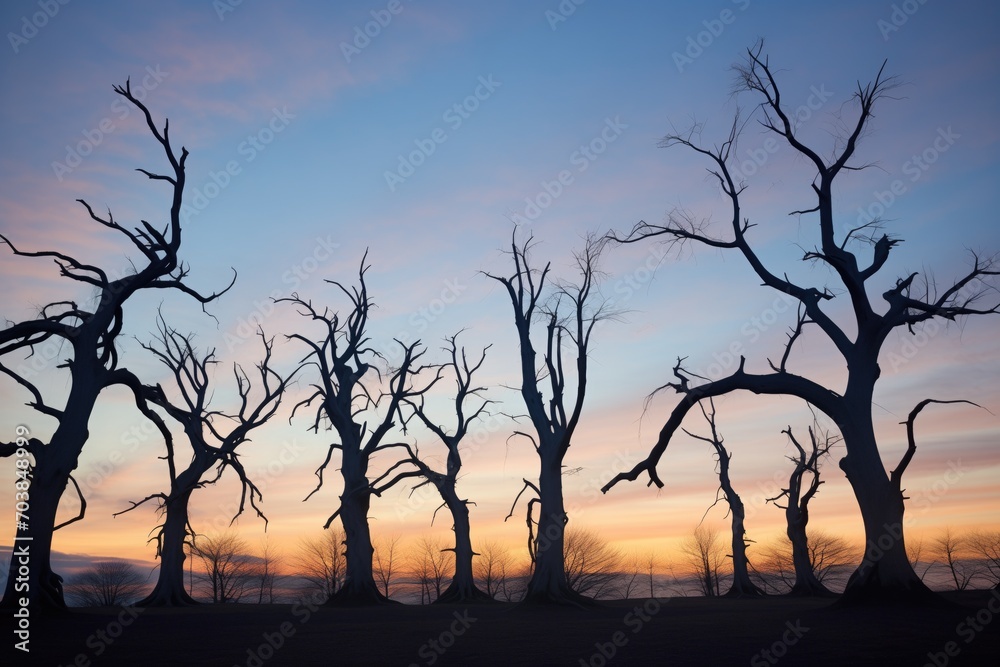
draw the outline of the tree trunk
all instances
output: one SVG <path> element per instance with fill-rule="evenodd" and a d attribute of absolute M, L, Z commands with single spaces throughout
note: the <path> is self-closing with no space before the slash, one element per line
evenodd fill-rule
<path fill-rule="evenodd" d="M 844 398 L 850 420 L 840 426 L 848 454 L 838 463 L 850 482 L 858 502 L 864 524 L 866 544 L 863 560 L 848 582 L 841 603 L 886 602 L 931 602 L 940 600 L 922 581 L 912 568 L 906 553 L 903 531 L 904 500 L 900 491 L 894 487 L 886 471 L 877 447 L 871 415 L 871 391 L 852 392 L 851 380 Z M 873 378 L 869 384 L 861 389 L 874 388 Z"/>
<path fill-rule="evenodd" d="M 809 552 L 806 528 L 808 521 L 808 513 L 801 510 L 790 500 L 786 512 L 787 527 L 786 533 L 791 543 L 793 564 L 795 575 L 795 581 L 789 593 L 794 596 L 830 596 L 835 595 L 816 577 Z"/>
<path fill-rule="evenodd" d="M 16 534 L 5 593 L 0 608 L 17 609 L 22 598 L 27 598 L 31 614 L 67 611 L 62 584 L 62 578 L 51 569 L 51 551 L 59 504 L 72 472 L 77 467 L 79 455 L 89 436 L 87 425 L 100 385 L 96 372 L 88 383 L 76 383 L 67 400 L 67 411 L 71 405 L 75 410 L 66 412 L 49 443 L 34 453 L 35 462 L 29 492 L 27 517 L 17 525 Z"/>
<path fill-rule="evenodd" d="M 727 482 L 726 498 L 729 504 L 732 517 L 732 538 L 733 582 L 725 597 L 762 597 L 763 593 L 750 579 L 748 569 L 748 559 L 746 553 L 745 528 L 744 524 L 745 516 L 745 508 L 740 498 Z"/>
<path fill-rule="evenodd" d="M 69 471 L 49 470 L 49 466 L 37 465 L 29 490 L 29 505 L 26 518 L 27 530 L 19 521 L 9 567 L 9 572 L 2 605 L 5 610 L 19 608 L 21 598 L 27 598 L 31 615 L 67 611 L 67 606 L 63 594 L 62 577 L 52 571 L 50 562 L 53 534 L 59 502 L 69 478 Z"/>
<path fill-rule="evenodd" d="M 174 492 L 165 504 L 165 518 L 162 530 L 160 552 L 160 566 L 157 582 L 150 594 L 136 604 L 137 606 L 178 607 L 200 604 L 189 595 L 184 586 L 185 539 L 187 534 L 188 512 L 188 504 L 193 489 L 188 488 L 183 492 Z M 178 487 L 186 475 L 182 474 L 178 479 Z"/>
<path fill-rule="evenodd" d="M 476 587 L 473 571 L 473 560 L 474 554 L 471 541 L 471 532 L 468 505 L 458 497 L 452 480 L 444 480 L 438 488 L 453 518 L 453 528 L 455 535 L 455 571 L 452 579 L 446 590 L 440 594 L 435 603 L 473 602 L 494 602 L 493 597 Z"/>
<path fill-rule="evenodd" d="M 341 498 L 340 516 L 344 530 L 346 547 L 345 556 L 346 561 L 344 582 L 340 590 L 329 599 L 327 604 L 337 606 L 361 606 L 388 603 L 389 599 L 377 588 L 373 572 L 373 549 L 368 521 L 371 492 L 360 447 L 350 448 L 345 446 L 341 469 L 344 482 L 344 492 Z"/>
<path fill-rule="evenodd" d="M 565 570 L 564 545 L 565 527 L 568 521 L 563 504 L 561 458 L 552 452 L 555 448 L 543 444 L 539 450 L 541 469 L 539 480 L 540 502 L 538 529 L 535 541 L 535 560 L 524 598 L 525 603 L 549 603 L 587 605 L 593 601 L 572 590 L 568 583 Z"/>

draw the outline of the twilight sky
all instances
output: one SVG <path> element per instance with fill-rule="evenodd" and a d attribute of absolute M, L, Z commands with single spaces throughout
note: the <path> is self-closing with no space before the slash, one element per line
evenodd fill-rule
<path fill-rule="evenodd" d="M 261 348 L 248 333 L 256 321 L 279 340 L 278 365 L 291 369 L 303 350 L 280 340 L 284 333 L 310 330 L 301 317 L 270 300 L 294 292 L 337 309 L 343 303 L 324 278 L 352 282 L 367 247 L 375 312 L 370 335 L 391 359 L 395 339 L 422 339 L 437 357 L 444 337 L 464 328 L 461 340 L 472 350 L 493 343 L 480 379 L 502 411 L 517 412 L 516 339 L 506 295 L 480 273 L 508 271 L 503 254 L 515 219 L 539 241 L 535 257 L 561 278 L 573 279 L 571 256 L 586 234 L 659 221 L 673 208 L 723 224 L 729 212 L 695 154 L 656 146 L 665 134 L 701 123 L 706 145 L 723 139 L 737 106 L 750 113 L 758 99 L 733 93 L 732 66 L 760 36 L 805 141 L 826 156 L 857 113 L 850 94 L 885 66 L 902 84 L 878 108 L 858 155 L 873 168 L 843 175 L 835 194 L 839 230 L 883 214 L 891 232 L 906 239 L 872 284 L 875 295 L 912 271 L 927 272 L 944 286 L 967 269 L 968 250 L 998 251 L 1000 9 L 983 3 L 610 2 L 281 2 L 18 2 L 0 7 L 5 42 L 0 59 L 0 229 L 25 249 L 59 249 L 118 273 L 130 270 L 125 238 L 98 232 L 74 199 L 82 198 L 126 223 L 165 221 L 167 190 L 133 170 L 163 171 L 166 162 L 136 112 L 111 91 L 127 77 L 160 123 L 168 116 L 174 145 L 190 150 L 182 256 L 192 269 L 188 283 L 204 292 L 222 288 L 236 269 L 236 286 L 204 315 L 195 302 L 173 294 L 144 294 L 128 303 L 122 359 L 151 383 L 164 380 L 163 370 L 134 341 L 149 341 L 159 306 L 173 325 L 219 353 L 215 407 L 232 405 L 231 363 L 253 364 Z M 707 376 L 728 372 L 740 352 L 757 371 L 779 355 L 795 307 L 760 285 L 739 256 L 697 247 L 675 257 L 650 243 L 612 249 L 605 255 L 603 295 L 626 315 L 596 332 L 587 412 L 567 460 L 566 496 L 572 523 L 600 531 L 626 548 L 670 550 L 692 530 L 714 498 L 713 462 L 705 444 L 680 436 L 659 465 L 667 487 L 659 493 L 638 482 L 596 494 L 603 481 L 644 457 L 676 398 L 665 391 L 643 412 L 645 395 L 668 380 L 676 356 Z M 891 336 L 884 349 L 875 410 L 884 459 L 891 470 L 906 445 L 900 420 L 924 397 L 973 399 L 988 409 L 931 405 L 917 424 L 920 448 L 906 478 L 914 533 L 1000 524 L 999 321 L 982 318 Z M 112 519 L 111 514 L 167 485 L 162 444 L 120 390 L 103 395 L 76 476 L 88 495 L 88 517 L 56 534 L 55 550 L 152 559 L 146 533 L 157 524 L 152 506 Z M 800 261 L 803 248 L 815 244 L 816 217 L 787 214 L 813 205 L 810 165 L 750 123 L 739 145 L 737 171 L 745 177 L 744 212 L 756 226 L 750 238 L 773 270 L 837 290 L 833 275 Z M 318 535 L 341 490 L 332 469 L 324 488 L 303 505 L 331 438 L 307 432 L 308 417 L 287 418 L 305 383 L 295 388 L 278 418 L 239 451 L 265 496 L 269 536 L 290 552 L 299 537 Z M 750 537 L 762 542 L 781 533 L 782 512 L 763 502 L 788 478 L 786 426 L 804 433 L 810 414 L 798 400 L 736 395 L 718 401 L 720 428 L 733 453 L 733 480 L 748 506 Z M 506 440 L 515 425 L 500 417 L 479 427 L 459 490 L 473 502 L 473 540 L 500 539 L 523 548 L 524 520 L 502 521 L 523 477 L 536 478 L 538 465 L 526 441 Z M 58 275 L 53 264 L 2 253 L 0 315 L 11 322 L 35 316 L 45 302 L 94 296 Z M 428 528 L 437 499 L 401 488 L 373 501 L 373 535 L 450 534 L 444 516 Z M 825 464 L 825 483 L 813 506 L 813 526 L 858 539 L 862 524 L 836 450 Z M 227 525 L 237 488 L 230 477 L 194 496 L 192 522 L 201 533 Z M 0 421 L 9 439 L 18 423 L 44 439 L 54 423 L 23 406 L 28 395 L 7 379 L 0 383 Z M 833 350 L 813 335 L 791 359 L 795 370 L 841 388 L 845 370 Z M 51 346 L 24 363 L 55 405 L 69 387 L 56 364 L 67 351 Z M 246 514 L 237 526 L 252 543 L 264 537 L 263 522 Z M 443 459 L 432 440 L 414 430 L 423 450 Z M 2 485 L 1 506 L 12 507 L 11 485 Z M 724 526 L 719 506 L 706 520 Z M 686 426 L 704 431 L 693 414 Z"/>

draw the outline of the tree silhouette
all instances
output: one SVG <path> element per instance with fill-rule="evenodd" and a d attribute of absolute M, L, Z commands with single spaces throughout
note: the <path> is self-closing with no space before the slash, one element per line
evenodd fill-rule
<path fill-rule="evenodd" d="M 622 551 L 607 543 L 597 532 L 580 528 L 568 528 L 565 533 L 564 546 L 567 581 L 572 589 L 578 593 L 592 598 L 608 597 L 614 592 L 623 562 Z"/>
<path fill-rule="evenodd" d="M 994 589 L 1000 589 L 1000 531 L 992 530 L 974 530 L 967 536 L 969 548 L 974 557 L 978 559 L 982 565 L 981 574 L 993 584 Z"/>
<path fill-rule="evenodd" d="M 743 123 L 738 114 L 725 141 L 712 149 L 697 144 L 696 131 L 668 135 L 661 144 L 666 147 L 681 146 L 704 156 L 731 209 L 731 238 L 718 237 L 688 215 L 673 213 L 666 224 L 637 223 L 626 237 L 610 236 L 626 244 L 657 237 L 680 243 L 691 241 L 715 248 L 739 251 L 764 285 L 799 301 L 799 316 L 779 363 L 770 362 L 770 373 L 747 372 L 745 357 L 730 375 L 693 384 L 696 378 L 678 361 L 674 369 L 675 381 L 666 383 L 682 396 L 663 427 L 647 458 L 610 481 L 605 490 L 624 480 L 635 480 L 645 472 L 653 485 L 664 486 L 655 467 L 688 411 L 700 400 L 737 391 L 800 397 L 823 412 L 839 426 L 847 452 L 839 463 L 853 489 L 861 511 L 868 549 L 844 593 L 845 603 L 877 599 L 930 600 L 935 597 L 914 572 L 906 555 L 903 528 L 904 499 L 899 485 L 903 464 L 890 474 L 883 463 L 874 430 L 872 414 L 874 387 L 881 373 L 877 357 L 890 332 L 938 317 L 951 320 L 961 316 L 999 312 L 1000 304 L 980 304 L 987 289 L 980 280 L 998 274 L 993 258 L 984 260 L 973 253 L 971 270 L 939 293 L 931 280 L 917 284 L 917 272 L 900 279 L 883 291 L 868 283 L 884 268 L 899 240 L 884 233 L 877 238 L 879 220 L 848 231 L 839 241 L 834 220 L 833 183 L 842 172 L 862 170 L 864 165 L 852 163 L 858 141 L 868 126 L 874 109 L 896 82 L 879 71 L 874 80 L 854 93 L 859 112 L 846 137 L 838 138 L 831 159 L 801 142 L 766 57 L 762 56 L 763 43 L 758 43 L 737 68 L 739 87 L 759 97 L 760 124 L 790 146 L 817 172 L 812 187 L 817 204 L 792 214 L 818 217 L 818 246 L 805 252 L 802 260 L 830 268 L 850 302 L 850 322 L 842 326 L 831 317 L 824 304 L 837 298 L 839 291 L 794 282 L 785 272 L 770 270 L 750 244 L 748 233 L 754 226 L 743 213 L 741 196 L 747 184 L 735 181 L 730 166 Z M 793 347 L 807 327 L 820 330 L 844 360 L 848 379 L 841 393 L 807 377 L 790 372 L 786 366 Z M 851 242 L 866 239 L 873 245 L 870 260 L 848 247 Z M 870 294 L 881 293 L 886 307 L 877 311 Z"/>
<path fill-rule="evenodd" d="M 91 567 L 71 579 L 67 586 L 67 594 L 78 606 L 89 607 L 98 607 L 121 606 L 131 604 L 143 595 L 146 589 L 146 580 L 130 562 L 119 560 L 96 562 Z"/>
<path fill-rule="evenodd" d="M 718 532 L 710 529 L 703 525 L 698 525 L 691 536 L 681 545 L 681 551 L 685 556 L 688 562 L 693 568 L 698 589 L 705 597 L 718 597 L 720 593 L 720 575 L 725 559 L 725 551 Z"/>
<path fill-rule="evenodd" d="M 403 479 L 409 477 L 423 477 L 424 481 L 414 486 L 413 491 L 427 484 L 434 485 L 452 516 L 456 545 L 448 550 L 454 551 L 454 575 L 447 589 L 434 600 L 441 603 L 487 601 L 493 598 L 476 586 L 473 569 L 474 552 L 472 547 L 468 500 L 460 497 L 456 487 L 462 464 L 460 446 L 472 423 L 485 413 L 490 401 L 482 399 L 479 405 L 469 408 L 465 403 L 472 397 L 478 398 L 485 388 L 473 384 L 473 376 L 481 367 L 485 360 L 487 347 L 471 365 L 464 348 L 458 349 L 456 336 L 449 337 L 447 350 L 451 359 L 444 365 L 455 376 L 456 388 L 453 405 L 456 416 L 456 426 L 450 434 L 426 414 L 424 399 L 425 393 L 442 377 L 440 367 L 434 379 L 418 392 L 417 401 L 407 398 L 403 401 L 412 409 L 412 414 L 444 444 L 447 450 L 445 472 L 434 470 L 420 455 L 415 447 L 403 445 L 408 455 L 396 463 L 372 483 L 376 493 L 380 494 Z M 411 465 L 414 469 L 396 473 L 397 468 Z"/>
<path fill-rule="evenodd" d="M 710 444 L 715 452 L 720 486 L 713 506 L 722 499 L 726 501 L 731 517 L 731 537 L 733 580 L 730 588 L 725 595 L 729 597 L 755 597 L 764 594 L 750 579 L 748 558 L 746 553 L 747 541 L 745 526 L 745 506 L 732 484 L 729 473 L 729 466 L 732 456 L 724 445 L 723 439 L 716 426 L 714 401 L 710 398 L 709 403 L 710 408 L 706 410 L 704 403 L 699 403 L 699 407 L 710 428 L 710 436 L 700 436 L 684 429 L 685 433 L 691 437 Z"/>
<path fill-rule="evenodd" d="M 12 378 L 32 396 L 28 405 L 40 414 L 56 420 L 57 425 L 47 444 L 32 436 L 25 447 L 33 462 L 29 473 L 31 506 L 30 520 L 18 524 L 17 539 L 31 542 L 27 598 L 34 611 L 65 609 L 61 577 L 50 568 L 53 531 L 83 518 L 87 504 L 72 474 L 89 436 L 88 423 L 100 393 L 109 386 L 124 386 L 133 393 L 138 410 L 155 424 L 167 441 L 171 437 L 161 418 L 144 402 L 141 381 L 120 362 L 117 340 L 123 329 L 126 302 L 142 289 L 175 289 L 206 305 L 230 288 L 205 296 L 185 284 L 190 269 L 180 260 L 181 230 L 180 214 L 184 193 L 187 150 L 183 147 L 178 157 L 169 140 L 169 123 L 165 121 L 162 132 L 157 127 L 148 108 L 133 95 L 128 79 L 124 86 L 114 86 L 114 91 L 143 113 L 147 127 L 161 147 L 170 166 L 170 175 L 137 169 L 149 179 L 167 183 L 172 190 L 168 221 L 162 229 L 144 220 L 132 230 L 116 221 L 110 211 L 103 218 L 84 200 L 79 200 L 93 222 L 104 228 L 125 236 L 142 258 L 133 262 L 134 272 L 113 279 L 106 270 L 59 251 L 22 251 L 4 234 L 0 238 L 16 256 L 53 259 L 62 276 L 96 290 L 96 306 L 89 309 L 70 299 L 45 305 L 36 319 L 12 323 L 0 332 L 0 360 L 14 353 L 33 354 L 36 346 L 52 339 L 62 339 L 73 353 L 57 367 L 68 369 L 68 395 L 61 409 L 47 403 L 28 376 L 0 362 L 0 372 Z M 71 482 L 82 502 L 79 515 L 57 525 L 57 512 L 61 495 Z M 9 576 L 2 605 L 10 608 L 25 594 L 14 592 L 15 576 Z M 1 443 L 0 455 L 9 456 L 16 452 L 15 443 Z"/>
<path fill-rule="evenodd" d="M 254 576 L 253 563 L 245 540 L 231 531 L 219 535 L 202 536 L 194 541 L 193 553 L 202 567 L 201 578 L 212 602 L 217 603 L 239 602 L 252 587 Z"/>
<path fill-rule="evenodd" d="M 531 266 L 530 251 L 534 245 L 532 236 L 518 244 L 516 226 L 512 234 L 510 255 L 515 267 L 511 276 L 486 275 L 504 286 L 512 305 L 520 349 L 521 395 L 535 434 L 516 432 L 531 441 L 540 459 L 538 485 L 526 479 L 511 508 L 511 514 L 521 494 L 530 489 L 537 495 L 527 502 L 528 548 L 533 567 L 524 601 L 587 604 L 587 598 L 572 590 L 567 581 L 564 558 L 564 533 L 568 518 L 564 504 L 562 486 L 563 462 L 582 413 L 587 387 L 588 354 L 592 332 L 597 322 L 608 317 L 603 302 L 595 306 L 593 302 L 599 296 L 595 283 L 601 244 L 589 238 L 584 250 L 575 257 L 581 280 L 578 284 L 558 286 L 550 302 L 541 302 L 551 265 L 547 263 L 540 271 Z M 567 372 L 563 357 L 566 346 L 575 360 L 576 390 L 567 394 Z M 532 333 L 536 322 L 545 326 L 542 360 L 539 365 Z M 533 510 L 536 503 L 539 508 L 536 534 Z M 549 391 L 547 406 L 541 389 L 546 383 Z M 568 305 L 566 318 L 560 309 Z"/>
<path fill-rule="evenodd" d="M 197 603 L 186 591 L 183 583 L 184 551 L 189 536 L 195 535 L 189 525 L 189 503 L 194 490 L 216 483 L 227 469 L 232 469 L 240 481 L 242 497 L 233 522 L 244 512 L 247 501 L 266 526 L 267 519 L 257 503 L 263 496 L 239 460 L 237 448 L 250 441 L 251 432 L 268 422 L 279 408 L 284 390 L 292 376 L 283 379 L 271 366 L 273 341 L 258 332 L 264 348 L 263 360 L 257 364 L 257 389 L 244 369 L 236 363 L 232 368 L 240 404 L 237 412 L 229 414 L 210 408 L 213 388 L 210 379 L 210 369 L 217 361 L 214 348 L 201 355 L 194 347 L 192 337 L 183 335 L 168 326 L 160 315 L 157 321 L 159 334 L 155 344 L 143 344 L 144 348 L 154 354 L 171 372 L 179 398 L 171 400 L 160 385 L 144 387 L 143 394 L 147 401 L 158 406 L 182 426 L 191 450 L 189 464 L 178 473 L 174 445 L 168 441 L 166 455 L 169 477 L 169 491 L 150 495 L 114 516 L 131 511 L 151 500 L 159 501 L 158 510 L 164 517 L 150 541 L 156 541 L 156 556 L 160 561 L 159 577 L 153 591 L 138 604 L 145 606 L 183 606 Z M 214 466 L 215 474 L 210 479 L 205 476 Z"/>
<path fill-rule="evenodd" d="M 819 459 L 828 454 L 830 448 L 837 440 L 828 433 L 824 434 L 822 444 L 817 434 L 818 424 L 809 427 L 810 447 L 808 452 L 796 439 L 790 426 L 784 432 L 796 449 L 796 455 L 787 457 L 795 464 L 789 478 L 789 485 L 776 497 L 766 499 L 786 511 L 786 533 L 791 546 L 791 558 L 794 571 L 794 581 L 789 594 L 805 596 L 815 595 L 827 596 L 832 594 L 817 575 L 813 556 L 806 530 L 809 519 L 808 505 L 823 482 L 819 477 Z M 803 486 L 806 473 L 810 474 L 808 484 Z M 786 505 L 779 505 L 781 498 L 787 498 Z"/>
<path fill-rule="evenodd" d="M 508 585 L 507 578 L 512 574 L 514 567 L 514 561 L 509 549 L 505 544 L 495 541 L 490 541 L 479 547 L 479 558 L 475 562 L 475 574 L 485 592 L 493 599 L 504 597 Z"/>
<path fill-rule="evenodd" d="M 294 561 L 300 574 L 307 581 L 307 588 L 317 591 L 325 599 L 331 598 L 342 586 L 345 574 L 344 535 L 340 528 L 332 527 L 325 530 L 320 538 L 307 539 L 302 542 Z"/>
<path fill-rule="evenodd" d="M 303 366 L 314 369 L 313 393 L 294 407 L 293 414 L 300 408 L 316 407 L 311 430 L 318 433 L 324 423 L 337 434 L 338 440 L 330 445 L 325 459 L 316 471 L 319 482 L 307 499 L 324 486 L 323 474 L 338 449 L 341 453 L 340 470 L 344 485 L 339 506 L 324 524 L 325 529 L 339 516 L 345 532 L 346 568 L 344 584 L 328 603 L 339 605 L 374 604 L 388 602 L 388 597 L 378 590 L 372 570 L 373 549 L 368 519 L 371 497 L 375 492 L 368 475 L 370 460 L 378 452 L 393 447 L 406 447 L 405 443 L 386 442 L 404 400 L 419 395 L 410 388 L 411 379 L 423 369 L 416 364 L 425 351 L 417 349 L 420 341 L 402 347 L 402 363 L 388 377 L 386 390 L 382 391 L 379 372 L 372 364 L 381 356 L 368 345 L 368 319 L 373 303 L 368 294 L 365 275 L 369 267 L 366 253 L 360 264 L 357 286 L 349 289 L 339 282 L 327 280 L 348 298 L 350 308 L 345 318 L 328 308 L 318 309 L 297 294 L 277 300 L 294 304 L 301 315 L 321 325 L 322 335 L 318 341 L 297 333 L 286 336 L 305 345 L 309 350 L 302 361 Z M 374 421 L 374 428 L 369 428 L 369 417 Z M 375 412 L 386 403 L 380 415 Z"/>

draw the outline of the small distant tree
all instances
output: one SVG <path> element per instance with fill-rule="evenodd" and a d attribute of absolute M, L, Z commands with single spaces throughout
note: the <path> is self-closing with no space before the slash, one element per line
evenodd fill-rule
<path fill-rule="evenodd" d="M 215 603 L 239 602 L 253 586 L 253 566 L 246 541 L 231 531 L 215 536 L 203 536 L 196 538 L 193 549 L 194 554 L 201 566 L 201 576 L 207 596 Z"/>
<path fill-rule="evenodd" d="M 978 563 L 972 560 L 973 554 L 966 536 L 953 533 L 948 527 L 944 532 L 932 540 L 930 546 L 930 553 L 946 566 L 953 580 L 956 590 L 965 590 L 977 575 L 979 570 Z"/>
<path fill-rule="evenodd" d="M 294 560 L 295 565 L 303 579 L 307 582 L 306 588 L 319 592 L 326 599 L 331 598 L 343 584 L 345 573 L 344 538 L 343 531 L 335 527 L 324 530 L 321 537 L 308 539 L 301 542 L 299 550 Z"/>
<path fill-rule="evenodd" d="M 493 599 L 499 599 L 507 583 L 506 579 L 513 565 L 513 558 L 508 547 L 500 542 L 490 541 L 479 547 L 480 556 L 475 562 L 475 576 L 483 590 Z"/>
<path fill-rule="evenodd" d="M 695 575 L 698 589 L 705 597 L 720 596 L 720 575 L 726 559 L 725 548 L 718 532 L 700 524 L 688 539 L 681 545 L 681 551 L 685 556 Z"/>
<path fill-rule="evenodd" d="M 95 563 L 89 568 L 72 579 L 68 587 L 69 596 L 81 607 L 98 607 L 121 606 L 133 603 L 144 595 L 146 588 L 146 578 L 141 575 L 135 566 L 125 560 L 112 560 Z"/>
<path fill-rule="evenodd" d="M 607 543 L 596 532 L 580 528 L 571 528 L 566 531 L 564 546 L 567 581 L 572 589 L 582 595 L 593 598 L 607 597 L 613 592 L 622 566 L 622 555 L 620 550 Z"/>
<path fill-rule="evenodd" d="M 972 556 L 977 559 L 981 566 L 980 574 L 993 584 L 994 588 L 1000 588 L 1000 531 L 977 530 L 970 533 L 966 536 L 968 547 Z"/>
<path fill-rule="evenodd" d="M 631 553 L 624 561 L 623 571 L 620 573 L 618 587 L 620 595 L 622 599 L 630 599 L 633 595 L 633 593 L 638 592 L 641 582 L 640 577 L 643 573 L 645 567 L 643 558 L 638 553 Z"/>
<path fill-rule="evenodd" d="M 280 571 L 280 565 L 281 559 L 276 549 L 266 537 L 262 542 L 261 549 L 254 565 L 252 574 L 253 584 L 258 593 L 257 600 L 258 605 L 265 603 L 272 604 L 278 600 L 275 591 L 276 585 L 283 577 Z"/>
<path fill-rule="evenodd" d="M 818 584 L 831 595 L 829 587 L 839 571 L 857 562 L 858 555 L 853 547 L 843 538 L 820 531 L 813 531 L 808 541 L 807 566 Z M 772 582 L 778 592 L 790 592 L 794 594 L 794 588 L 799 579 L 799 573 L 793 554 L 793 544 L 785 537 L 763 547 L 760 565 L 757 571 L 760 580 L 766 583 Z"/>
<path fill-rule="evenodd" d="M 391 597 L 390 593 L 393 576 L 397 573 L 399 536 L 393 536 L 379 541 L 373 548 L 373 572 L 378 582 L 382 587 L 382 593 L 387 600 Z"/>
<path fill-rule="evenodd" d="M 449 571 L 453 571 L 451 552 L 444 548 L 440 540 L 425 536 L 420 541 L 415 554 L 414 571 L 421 589 L 421 604 L 430 603 L 440 600 L 444 590 L 444 582 Z"/>

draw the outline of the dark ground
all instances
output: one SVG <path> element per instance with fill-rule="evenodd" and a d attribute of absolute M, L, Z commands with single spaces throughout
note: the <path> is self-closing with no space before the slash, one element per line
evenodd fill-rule
<path fill-rule="evenodd" d="M 32 619 L 29 655 L 15 650 L 9 615 L 5 617 L 0 665 L 158 666 L 163 665 L 270 667 L 278 665 L 458 665 L 480 667 L 495 665 L 774 665 L 933 665 L 969 665 L 1000 666 L 1000 592 L 948 593 L 948 598 L 962 606 L 951 609 L 836 609 L 829 600 L 774 598 L 742 600 L 694 598 L 611 601 L 596 609 L 516 607 L 508 604 L 485 606 L 392 606 L 356 609 L 314 608 L 304 605 L 209 605 L 183 610 L 146 609 L 134 616 L 123 609 L 85 609 L 66 617 Z"/>

